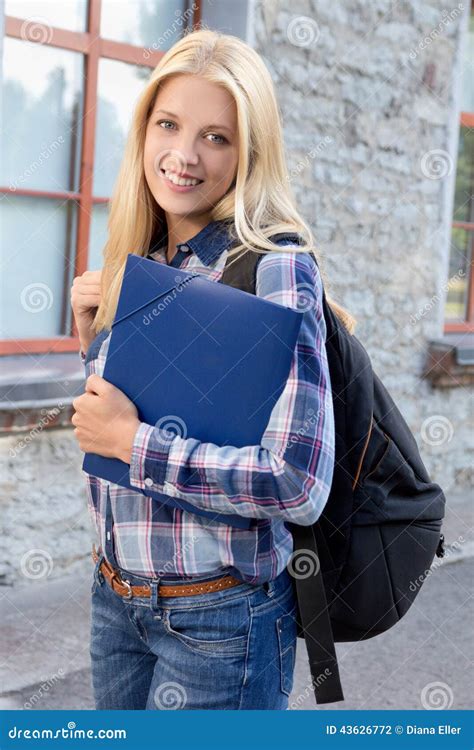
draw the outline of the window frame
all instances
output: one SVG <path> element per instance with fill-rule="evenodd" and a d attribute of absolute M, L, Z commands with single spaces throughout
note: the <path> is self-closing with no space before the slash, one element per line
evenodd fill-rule
<path fill-rule="evenodd" d="M 16 188 L 15 195 L 73 201 L 77 209 L 77 227 L 73 277 L 79 276 L 87 270 L 93 205 L 108 203 L 109 197 L 93 195 L 94 154 L 97 117 L 98 68 L 101 59 L 109 59 L 154 69 L 166 52 L 158 50 L 147 50 L 147 58 L 143 57 L 143 47 L 116 41 L 100 36 L 101 0 L 88 0 L 87 11 L 87 31 L 81 32 L 55 27 L 49 27 L 50 32 L 43 39 L 25 38 L 25 32 L 29 27 L 23 18 L 4 15 L 4 36 L 24 41 L 82 53 L 84 76 L 82 134 L 79 185 L 78 192 Z M 40 353 L 79 352 L 80 344 L 77 328 L 72 315 L 69 334 L 50 338 L 16 339 L 0 340 L 0 355 Z M 202 8 L 200 0 L 187 3 L 187 9 L 192 10 L 191 29 L 200 28 Z M 10 194 L 10 188 L 0 185 L 0 194 Z M 69 289 L 64 288 L 64 297 L 68 297 Z"/>
<path fill-rule="evenodd" d="M 451 221 L 451 229 L 456 228 L 467 229 L 470 233 L 470 238 L 472 250 L 467 270 L 468 274 L 467 285 L 466 311 L 464 320 L 449 319 L 444 314 L 444 333 L 470 333 L 474 332 L 474 269 L 473 265 L 474 257 L 474 221 L 462 222 L 464 221 Z M 459 131 L 463 127 L 474 128 L 474 112 L 460 111 Z M 474 16 L 474 4 L 471 3 L 470 15 Z M 455 189 L 456 181 L 456 175 L 453 184 L 453 189 Z"/>

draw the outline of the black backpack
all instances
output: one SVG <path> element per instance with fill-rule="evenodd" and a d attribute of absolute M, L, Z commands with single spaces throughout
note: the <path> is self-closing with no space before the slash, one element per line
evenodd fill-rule
<path fill-rule="evenodd" d="M 323 290 L 323 304 L 327 333 L 326 347 L 333 398 L 336 437 L 334 474 L 329 498 L 318 521 L 310 527 L 286 523 L 293 535 L 294 549 L 288 568 L 294 579 L 298 611 L 298 637 L 305 639 L 316 702 L 320 704 L 344 700 L 334 642 L 363 640 L 387 631 L 407 612 L 428 573 L 435 555 L 444 556 L 444 536 L 440 533 L 446 500 L 442 489 L 431 480 L 421 459 L 417 444 L 406 422 L 372 366 L 368 353 L 356 337 L 350 333 L 329 306 Z M 245 251 L 232 265 L 226 264 L 221 282 L 254 294 L 257 266 L 263 255 Z M 300 244 L 299 235 L 291 233 L 281 233 L 271 238 L 279 244 Z"/>

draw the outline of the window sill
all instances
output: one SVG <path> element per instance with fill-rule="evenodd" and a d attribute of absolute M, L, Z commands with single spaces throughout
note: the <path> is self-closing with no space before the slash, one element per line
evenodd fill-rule
<path fill-rule="evenodd" d="M 78 352 L 57 354 L 53 353 L 46 354 L 10 355 L 2 357 L 2 372 L 0 378 L 0 433 L 7 433 L 29 431 L 33 428 L 42 429 L 71 426 L 70 420 L 74 412 L 72 405 L 74 398 L 84 392 L 85 374 L 84 365 L 80 362 Z"/>
<path fill-rule="evenodd" d="M 446 333 L 443 337 L 430 341 L 429 344 L 427 361 L 423 377 L 431 381 L 434 387 L 446 388 L 470 385 L 474 384 L 474 333 Z"/>

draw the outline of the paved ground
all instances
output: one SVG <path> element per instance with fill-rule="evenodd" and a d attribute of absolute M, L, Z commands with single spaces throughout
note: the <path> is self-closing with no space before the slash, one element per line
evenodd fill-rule
<path fill-rule="evenodd" d="M 397 627 L 374 639 L 356 644 L 338 644 L 337 649 L 345 698 L 344 702 L 317 707 L 321 709 L 421 709 L 423 690 L 434 705 L 455 709 L 471 709 L 474 687 L 470 670 L 473 654 L 473 612 L 472 589 L 473 575 L 472 538 L 469 525 L 469 509 L 463 504 L 450 508 L 444 530 L 449 544 L 463 536 L 462 553 L 451 555 L 428 577 L 410 610 Z M 90 569 L 86 568 L 81 586 L 71 593 L 70 581 L 63 579 L 4 591 L 1 602 L 2 641 L 1 645 L 0 682 L 4 691 L 0 696 L 0 708 L 65 709 L 94 709 L 90 684 L 89 657 L 89 601 Z M 304 643 L 299 640 L 293 692 L 290 699 L 290 708 L 297 710 L 314 710 L 316 705 L 310 689 Z M 430 688 L 433 683 L 443 683 L 438 687 Z"/>

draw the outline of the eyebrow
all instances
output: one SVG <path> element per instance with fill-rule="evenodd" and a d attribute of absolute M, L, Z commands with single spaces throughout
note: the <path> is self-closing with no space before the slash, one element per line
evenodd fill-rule
<path fill-rule="evenodd" d="M 205 127 L 210 128 L 214 128 L 226 130 L 230 133 L 233 133 L 232 129 L 224 125 L 220 124 L 210 124 Z M 156 115 L 159 111 L 174 118 L 179 119 L 178 115 L 169 111 L 162 109 L 158 109 L 154 111 Z"/>

